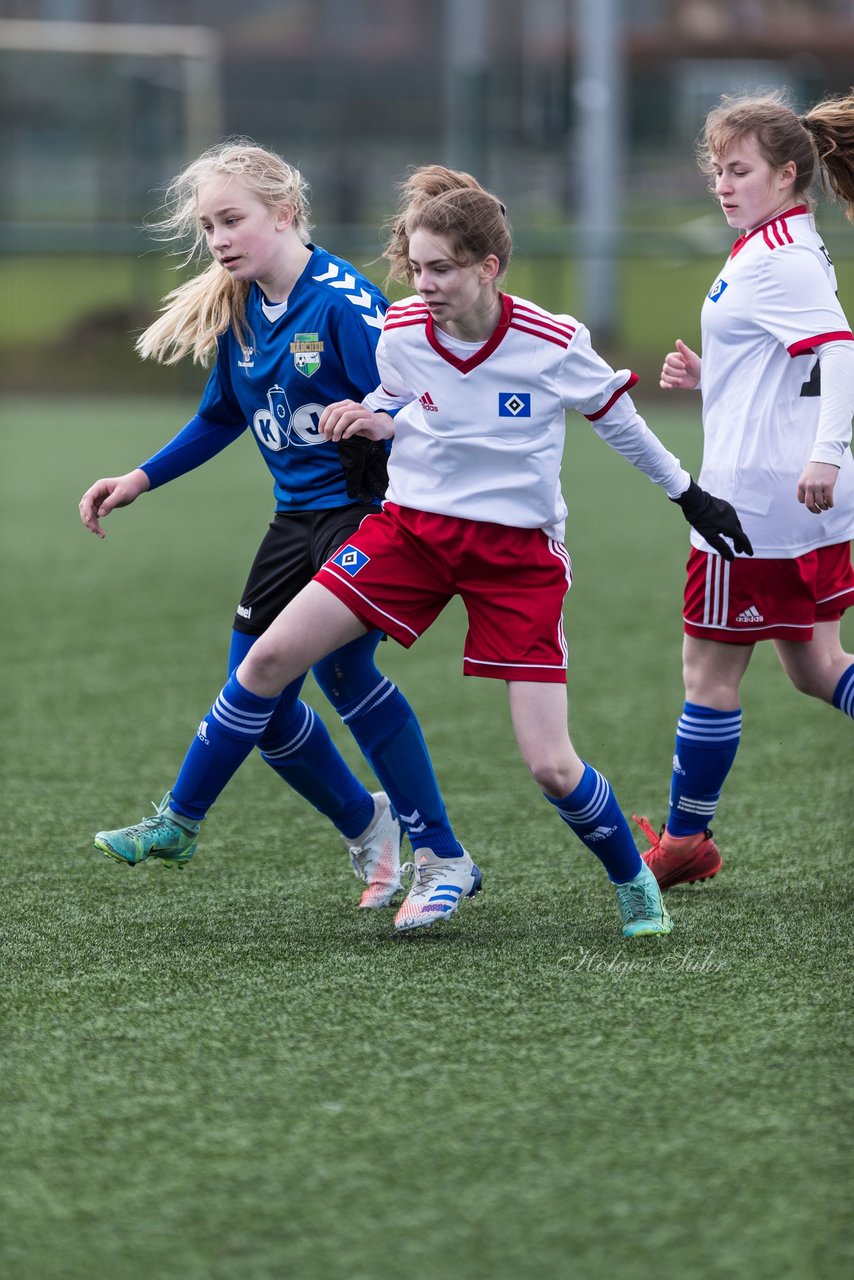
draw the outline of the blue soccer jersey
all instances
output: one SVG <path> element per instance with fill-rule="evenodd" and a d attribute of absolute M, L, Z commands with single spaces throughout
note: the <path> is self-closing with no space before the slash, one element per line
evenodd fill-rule
<path fill-rule="evenodd" d="M 246 303 L 247 346 L 241 349 L 231 329 L 219 338 L 217 358 L 195 416 L 174 439 L 143 465 L 153 489 L 209 459 L 249 427 L 273 477 L 277 511 L 299 511 L 330 508 L 350 503 L 336 445 L 318 433 L 318 420 L 327 404 L 347 398 L 359 401 L 379 383 L 375 354 L 387 304 L 382 292 L 349 263 L 312 244 L 312 256 L 285 303 L 268 304 L 257 284 L 253 284 Z"/>

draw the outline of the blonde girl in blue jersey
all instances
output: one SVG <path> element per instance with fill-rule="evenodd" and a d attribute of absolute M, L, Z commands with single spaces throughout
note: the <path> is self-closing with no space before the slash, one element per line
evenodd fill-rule
<path fill-rule="evenodd" d="M 385 486 L 385 449 L 365 442 L 343 451 L 318 432 L 318 420 L 327 404 L 346 395 L 364 395 L 377 384 L 375 349 L 387 303 L 381 292 L 353 266 L 311 243 L 307 189 L 300 173 L 279 156 L 244 139 L 232 139 L 207 151 L 178 175 L 167 191 L 165 216 L 153 229 L 164 240 L 192 245 L 186 261 L 199 254 L 210 259 L 206 269 L 168 295 L 161 315 L 136 342 L 140 356 L 170 365 L 188 356 L 201 365 L 215 360 L 197 414 L 161 450 L 126 475 L 96 480 L 79 502 L 83 525 L 103 539 L 103 517 L 206 462 L 249 429 L 273 478 L 277 511 L 254 561 L 234 618 L 228 669 L 234 671 L 269 624 L 376 505 Z M 386 790 L 372 796 L 346 765 L 314 710 L 299 699 L 302 675 L 284 689 L 258 743 L 264 760 L 287 782 L 333 822 L 347 843 L 356 874 L 366 883 L 361 906 L 386 906 L 399 887 L 400 812 L 442 846 L 456 847 L 416 718 L 397 687 L 376 668 L 374 654 L 381 632 L 374 631 L 314 666 L 315 678 L 349 728 Z M 193 856 L 208 799 L 180 792 L 166 796 L 154 816 L 127 830 L 99 832 L 95 845 L 108 856 L 130 866 L 151 856 L 180 867 Z M 410 777 L 418 777 L 418 805 L 410 797 Z"/>
<path fill-rule="evenodd" d="M 216 699 L 187 753 L 172 794 L 212 799 L 247 757 L 277 706 L 281 691 L 330 651 L 381 626 L 408 648 L 454 595 L 461 594 L 469 614 L 466 671 L 506 680 L 516 740 L 536 782 L 559 816 L 600 860 L 614 885 L 625 937 L 665 935 L 672 929 L 655 878 L 643 864 L 607 779 L 578 756 L 568 736 L 562 605 L 569 583 L 569 559 L 561 540 L 565 509 L 559 486 L 565 407 L 581 409 L 604 438 L 680 503 L 687 517 L 732 555 L 721 534 L 745 545 L 733 509 L 702 492 L 642 421 L 625 393 L 635 375 L 613 370 L 593 351 L 583 325 L 501 292 L 500 281 L 510 257 L 511 235 L 502 204 L 468 175 L 433 166 L 416 171 L 406 186 L 388 252 L 394 275 L 415 284 L 419 294 L 390 308 L 377 352 L 382 384 L 364 398 L 345 398 L 325 410 L 319 427 L 331 440 L 396 438 L 389 460 L 390 498 L 379 513 L 372 513 L 257 641 Z M 419 930 L 445 919 L 481 888 L 481 872 L 463 846 L 436 848 L 430 833 L 408 826 L 415 859 L 412 885 L 394 920 L 399 931 Z"/>

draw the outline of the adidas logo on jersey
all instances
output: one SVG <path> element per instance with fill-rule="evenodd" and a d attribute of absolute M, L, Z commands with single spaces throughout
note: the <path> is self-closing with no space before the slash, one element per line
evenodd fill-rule
<path fill-rule="evenodd" d="M 754 624 L 764 622 L 764 617 L 753 604 L 740 613 L 735 620 L 738 623 Z"/>
<path fill-rule="evenodd" d="M 428 411 L 438 412 L 438 408 L 433 401 L 429 392 L 425 392 L 420 398 L 420 403 L 423 410 Z"/>

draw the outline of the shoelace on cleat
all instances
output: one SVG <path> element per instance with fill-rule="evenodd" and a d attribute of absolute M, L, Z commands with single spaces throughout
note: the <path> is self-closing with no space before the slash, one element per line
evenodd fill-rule
<path fill-rule="evenodd" d="M 412 873 L 413 880 L 408 893 L 422 892 L 428 889 L 433 881 L 439 877 L 442 868 L 436 867 L 432 868 L 412 862 L 407 862 L 401 865 L 401 877 Z"/>
<path fill-rule="evenodd" d="M 155 815 L 143 818 L 139 823 L 131 825 L 130 827 L 123 829 L 123 834 L 129 835 L 143 834 L 144 832 L 157 825 L 159 821 L 165 818 L 166 821 L 170 821 L 155 802 L 150 802 L 155 809 Z"/>
<path fill-rule="evenodd" d="M 639 827 L 651 845 L 652 849 L 656 849 L 660 843 L 660 839 L 664 829 L 663 824 L 660 832 L 656 834 L 649 821 L 646 817 L 640 816 L 633 814 L 632 817 Z"/>
<path fill-rule="evenodd" d="M 626 884 L 615 885 L 619 902 L 621 906 L 629 916 L 648 918 L 658 917 L 661 913 L 657 896 L 653 891 L 652 886 Z"/>
<path fill-rule="evenodd" d="M 408 862 L 401 865 L 401 876 L 412 872 L 414 876 L 409 892 L 421 894 L 430 890 L 435 883 L 444 883 L 444 871 L 441 865 L 420 865 L 416 863 Z"/>

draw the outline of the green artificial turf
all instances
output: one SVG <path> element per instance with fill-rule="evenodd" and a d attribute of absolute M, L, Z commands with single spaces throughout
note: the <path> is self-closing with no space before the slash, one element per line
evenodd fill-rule
<path fill-rule="evenodd" d="M 460 677 L 463 615 L 453 606 L 409 655 L 390 642 L 379 656 L 420 714 L 456 830 L 483 868 L 485 892 L 446 926 L 416 938 L 395 938 L 391 912 L 358 913 L 358 888 L 339 837 L 256 758 L 243 768 L 211 814 L 194 863 L 181 873 L 156 864 L 122 869 L 92 849 L 94 830 L 138 820 L 170 785 L 194 729 L 222 683 L 232 610 L 271 509 L 270 483 L 248 437 L 198 472 L 108 518 L 104 544 L 81 529 L 75 504 L 94 477 L 128 470 L 186 420 L 193 404 L 52 400 L 7 402 L 2 415 L 3 677 L 0 1059 L 0 1272 L 12 1280 L 267 1280 L 376 1280 L 411 1275 L 459 1280 L 827 1278 L 849 1275 L 850 858 L 853 850 L 852 723 L 789 687 L 768 646 L 759 646 L 744 687 L 744 741 L 714 825 L 726 867 L 712 885 L 671 892 L 672 938 L 624 943 L 605 874 L 536 794 L 513 745 L 503 685 Z M 579 750 L 609 776 L 625 809 L 663 819 L 680 691 L 679 620 L 687 529 L 678 510 L 573 417 L 565 473 L 575 582 L 567 602 L 572 733 Z M 699 434 L 688 400 L 679 414 L 641 405 L 667 442 L 696 468 Z M 347 735 L 325 716 L 349 761 L 370 782 Z"/>

